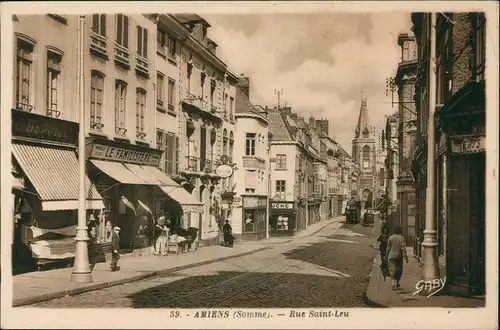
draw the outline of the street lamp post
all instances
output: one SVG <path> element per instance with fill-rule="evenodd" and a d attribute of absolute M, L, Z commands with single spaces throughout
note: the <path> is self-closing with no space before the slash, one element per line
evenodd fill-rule
<path fill-rule="evenodd" d="M 425 281 L 432 281 L 439 278 L 439 270 L 437 256 L 437 238 L 435 206 L 436 202 L 435 164 L 435 122 L 436 92 L 436 75 L 435 71 L 436 43 L 436 14 L 431 12 L 430 54 L 429 77 L 429 106 L 428 127 L 427 136 L 428 134 L 427 153 L 427 177 L 426 200 L 426 211 L 423 247 L 423 270 L 422 279 Z M 428 295 L 438 288 L 425 288 L 420 294 Z"/>
<path fill-rule="evenodd" d="M 78 16 L 78 23 L 77 43 L 78 47 L 77 58 L 78 65 L 77 65 L 79 89 L 78 88 L 79 114 L 79 140 L 78 144 L 79 166 L 79 192 L 78 215 L 78 224 L 76 230 L 76 248 L 73 272 L 71 278 L 72 282 L 88 283 L 92 282 L 92 277 L 89 263 L 88 246 L 88 235 L 86 223 L 86 204 L 85 181 L 86 177 L 85 162 L 85 122 L 84 99 L 84 46 L 83 48 L 84 41 L 83 37 L 84 31 L 84 22 L 85 16 Z"/>

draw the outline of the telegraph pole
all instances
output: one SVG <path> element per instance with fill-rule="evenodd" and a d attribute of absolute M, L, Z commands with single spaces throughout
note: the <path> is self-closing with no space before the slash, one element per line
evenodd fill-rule
<path fill-rule="evenodd" d="M 86 176 L 85 163 L 85 118 L 84 95 L 84 38 L 84 24 L 85 16 L 82 15 L 78 17 L 78 22 L 77 45 L 78 45 L 77 60 L 78 81 L 79 85 L 78 91 L 79 127 L 79 140 L 78 145 L 79 167 L 79 191 L 78 214 L 78 221 L 76 231 L 76 248 L 73 272 L 72 271 L 71 282 L 88 283 L 92 282 L 92 276 L 89 263 L 88 246 L 88 236 L 86 222 L 86 204 L 85 181 Z"/>
<path fill-rule="evenodd" d="M 431 13 L 430 51 L 429 80 L 429 106 L 428 127 L 427 136 L 428 134 L 427 153 L 427 177 L 426 200 L 426 211 L 423 247 L 423 270 L 422 279 L 425 281 L 431 281 L 439 279 L 439 270 L 437 256 L 437 234 L 436 213 L 435 209 L 436 201 L 435 166 L 435 120 L 436 94 L 436 23 L 436 13 Z M 438 288 L 426 288 L 420 293 L 427 295 Z"/>

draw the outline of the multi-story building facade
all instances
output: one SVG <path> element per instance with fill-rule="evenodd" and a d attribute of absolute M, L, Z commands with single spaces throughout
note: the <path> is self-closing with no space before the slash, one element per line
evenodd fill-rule
<path fill-rule="evenodd" d="M 180 33 L 177 35 L 159 34 L 157 45 L 161 47 L 163 39 L 167 53 L 170 46 L 176 49 L 175 54 L 171 52 L 166 55 L 168 62 L 174 57 L 176 61 L 178 82 L 171 81 L 175 78 L 169 78 L 162 83 L 168 87 L 170 83 L 178 86 L 178 94 L 175 98 L 179 105 L 179 110 L 176 117 L 178 128 L 180 152 L 179 159 L 179 180 L 196 200 L 203 205 L 202 210 L 184 212 L 181 224 L 185 227 L 199 227 L 199 238 L 206 244 L 217 244 L 220 225 L 217 221 L 220 210 L 222 192 L 232 189 L 234 179 L 230 178 L 220 181 L 214 171 L 216 165 L 220 164 L 220 157 L 225 154 L 232 165 L 234 158 L 234 134 L 235 86 L 238 78 L 228 70 L 227 65 L 216 56 L 217 45 L 208 37 L 209 23 L 200 16 L 193 14 L 177 14 L 175 15 L 160 15 L 160 22 L 165 21 L 166 24 L 175 25 Z M 158 85 L 162 84 L 160 79 L 163 72 L 157 72 Z M 168 107 L 166 116 L 170 115 Z"/>
<path fill-rule="evenodd" d="M 436 119 L 437 129 L 435 163 L 437 187 L 435 195 L 438 200 L 432 201 L 437 222 L 437 233 L 428 232 L 428 241 L 432 244 L 437 243 L 437 251 L 440 268 L 440 277 L 447 277 L 445 290 L 466 295 L 485 295 L 485 151 L 485 76 L 487 28 L 485 14 L 480 12 L 473 13 L 412 13 L 413 28 L 418 46 L 418 66 L 415 96 L 417 108 L 417 129 L 418 143 L 412 165 L 413 174 L 417 182 L 417 216 L 415 244 L 417 256 L 422 257 L 425 217 L 427 169 L 427 126 L 429 114 L 429 93 L 436 93 Z M 436 45 L 436 90 L 429 90 L 430 67 L 431 63 L 430 52 L 431 41 Z M 430 40 L 430 29 L 436 27 L 436 40 Z"/>
<path fill-rule="evenodd" d="M 395 114 L 385 116 L 386 122 L 384 133 L 385 141 L 385 163 L 384 161 L 386 177 L 386 195 L 391 205 L 397 206 L 397 187 L 395 178 L 397 178 L 399 173 L 399 159 L 398 154 L 399 150 L 398 145 L 399 113 L 393 113 Z"/>
<path fill-rule="evenodd" d="M 339 152 L 338 147 L 338 143 L 328 136 L 328 131 L 323 129 L 320 135 L 320 138 L 323 143 L 322 146 L 324 146 L 322 150 L 320 150 L 321 156 L 327 160 L 327 190 L 328 194 L 327 205 L 329 217 L 334 217 L 341 214 L 341 210 L 338 208 L 339 200 L 342 200 L 340 193 L 339 167 L 338 162 L 338 158 Z"/>
<path fill-rule="evenodd" d="M 44 201 L 29 202 L 21 192 L 17 197 L 34 210 L 37 203 L 42 202 L 61 213 L 59 225 L 76 225 L 75 211 L 78 198 L 78 170 L 76 152 L 78 126 L 85 130 L 87 154 L 88 198 L 88 218 L 96 220 L 88 225 L 97 227 L 96 242 L 106 244 L 106 224 L 122 226 L 122 248 L 140 254 L 149 253 L 154 239 L 154 220 L 165 213 L 169 218 L 172 226 L 195 227 L 199 229 L 199 239 L 205 242 L 215 241 L 218 234 L 214 204 L 223 190 L 231 189 L 235 178 L 221 182 L 212 169 L 223 153 L 233 160 L 235 91 L 237 78 L 217 56 L 215 43 L 207 37 L 208 23 L 196 15 L 118 15 L 94 14 L 83 17 L 52 15 L 14 16 L 15 48 L 13 115 L 15 140 L 22 140 L 22 146 L 14 147 L 14 166 L 19 177 L 25 178 L 29 188 L 39 193 L 47 192 Z M 34 155 L 42 160 L 40 153 L 52 151 L 69 167 L 66 172 L 43 174 L 53 178 L 44 182 L 37 181 L 29 157 Z M 48 181 L 70 187 L 62 194 L 51 196 Z M 30 123 L 53 131 L 52 135 L 38 129 L 35 135 L 25 126 Z M 29 138 L 52 148 L 38 148 L 27 146 Z M 82 104 L 86 123 L 79 126 L 79 108 Z M 44 213 L 31 212 L 31 218 L 44 218 Z M 58 139 L 65 148 L 53 148 Z M 73 183 L 63 185 L 61 178 Z M 40 226 L 52 226 L 41 221 Z"/>
<path fill-rule="evenodd" d="M 414 184 L 410 169 L 410 166 L 416 144 L 416 116 L 414 96 L 417 68 L 417 52 L 415 38 L 406 34 L 399 34 L 397 41 L 401 49 L 401 56 L 395 79 L 395 83 L 398 87 L 398 114 L 399 118 L 398 137 L 398 151 L 399 171 L 396 182 L 397 188 L 397 198 L 399 201 L 399 216 L 398 222 L 402 229 L 402 233 L 408 242 L 409 247 L 413 245 L 413 239 L 415 231 L 415 210 L 416 200 Z"/>
<path fill-rule="evenodd" d="M 357 125 L 355 131 L 355 136 L 352 142 L 353 153 L 352 156 L 354 163 L 358 164 L 360 170 L 358 195 L 362 202 L 363 208 L 372 207 L 377 197 L 377 183 L 376 158 L 376 142 L 374 129 L 370 122 L 369 117 L 366 97 L 361 100 L 360 112 Z"/>
<path fill-rule="evenodd" d="M 230 215 L 233 232 L 236 240 L 256 240 L 266 238 L 269 226 L 275 230 L 279 227 L 274 218 L 268 225 L 269 218 L 270 158 L 270 141 L 272 134 L 269 130 L 269 122 L 267 118 L 267 113 L 252 105 L 249 99 L 250 89 L 250 78 L 241 76 L 236 91 L 236 101 L 235 116 L 236 122 L 234 139 L 236 147 L 234 151 L 234 160 L 236 167 L 234 178 L 235 186 L 234 197 L 239 203 L 233 203 L 232 210 Z M 286 183 L 274 185 L 275 202 L 280 201 L 288 206 L 287 187 Z M 289 165 L 290 158 L 286 158 L 287 153 L 276 155 L 275 170 L 280 171 L 286 170 Z"/>

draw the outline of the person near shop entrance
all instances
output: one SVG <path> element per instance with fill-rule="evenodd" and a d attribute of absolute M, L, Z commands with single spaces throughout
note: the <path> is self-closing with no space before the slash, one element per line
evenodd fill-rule
<path fill-rule="evenodd" d="M 167 220 L 165 216 L 160 216 L 157 221 L 157 223 L 155 227 L 155 230 L 157 238 L 155 245 L 155 249 L 154 253 L 155 255 L 159 255 L 160 254 L 164 256 L 168 254 L 168 248 L 169 230 L 166 224 Z"/>
<path fill-rule="evenodd" d="M 119 234 L 121 229 L 119 229 L 121 228 L 117 226 L 113 228 L 113 231 L 111 241 L 112 256 L 111 261 L 111 266 L 110 264 L 111 271 L 116 271 L 120 268 L 117 266 L 120 256 L 119 252 L 120 246 L 120 238 Z"/>
<path fill-rule="evenodd" d="M 223 226 L 224 245 L 228 247 L 232 247 L 233 245 L 234 238 L 232 234 L 232 228 L 230 224 L 229 225 L 229 220 L 228 218 Z"/>
<path fill-rule="evenodd" d="M 406 243 L 404 238 L 402 235 L 402 230 L 401 226 L 396 226 L 394 229 L 394 233 L 390 236 L 387 242 L 387 255 L 386 259 L 388 263 L 389 272 L 392 280 L 392 290 L 395 291 L 401 288 L 399 283 L 401 279 L 403 271 L 403 256 L 407 264 L 409 261 L 406 249 Z"/>

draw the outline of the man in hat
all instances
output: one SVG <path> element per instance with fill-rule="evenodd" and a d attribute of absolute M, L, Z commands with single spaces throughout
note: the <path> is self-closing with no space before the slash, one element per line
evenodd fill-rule
<path fill-rule="evenodd" d="M 224 245 L 228 247 L 232 247 L 233 245 L 233 241 L 232 228 L 230 224 L 229 225 L 229 220 L 228 218 L 225 222 L 224 226 L 223 224 L 223 229 Z"/>
<path fill-rule="evenodd" d="M 121 228 L 117 226 L 113 227 L 113 231 L 111 239 L 111 247 L 112 251 L 111 266 L 110 264 L 111 271 L 116 271 L 120 268 L 117 265 L 118 261 L 120 257 L 119 253 L 120 245 L 120 239 L 119 235 Z"/>

